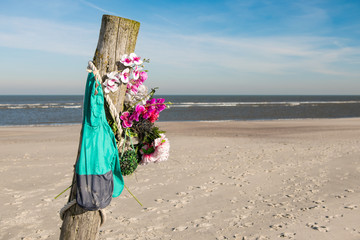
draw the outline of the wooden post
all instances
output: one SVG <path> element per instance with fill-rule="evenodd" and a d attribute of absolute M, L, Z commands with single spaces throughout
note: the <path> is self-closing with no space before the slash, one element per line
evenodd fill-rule
<path fill-rule="evenodd" d="M 121 70 L 125 67 L 119 63 L 122 55 L 134 52 L 140 23 L 132 20 L 108 15 L 103 15 L 97 48 L 95 52 L 93 61 L 104 81 L 106 77 L 106 73 L 118 70 Z M 65 212 L 63 223 L 61 229 L 60 240 L 76 240 L 81 239 L 92 240 L 97 238 L 101 221 L 101 217 L 99 211 L 86 211 L 76 204 Z M 109 94 L 118 112 L 122 111 L 126 88 L 126 85 L 123 84 L 117 92 Z M 73 184 L 70 195 L 69 202 L 76 198 L 76 184 Z M 77 159 L 79 155 L 81 144 L 81 137 L 80 140 Z M 73 182 L 75 181 L 75 175 L 74 173 Z"/>

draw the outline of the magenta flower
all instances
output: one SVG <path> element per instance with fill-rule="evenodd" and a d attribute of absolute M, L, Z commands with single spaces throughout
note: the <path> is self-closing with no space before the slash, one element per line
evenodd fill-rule
<path fill-rule="evenodd" d="M 122 121 L 122 125 L 125 129 L 126 128 L 132 127 L 132 120 L 129 118 L 131 117 L 129 112 L 123 112 L 120 118 Z"/>
<path fill-rule="evenodd" d="M 163 111 L 166 107 L 165 103 L 164 105 L 165 99 L 161 98 L 157 99 L 153 98 L 153 99 L 147 101 L 147 105 L 148 104 L 155 107 L 158 112 L 159 112 Z"/>
<path fill-rule="evenodd" d="M 156 114 L 156 107 L 148 104 L 146 104 L 146 110 L 144 114 L 143 113 L 143 118 L 145 119 L 149 119 L 155 112 Z"/>
<path fill-rule="evenodd" d="M 145 107 L 143 105 L 139 105 L 139 103 L 135 108 L 135 112 L 139 113 L 137 114 L 141 114 L 145 111 Z"/>
<path fill-rule="evenodd" d="M 143 115 L 144 120 L 145 119 L 149 119 L 152 122 L 156 122 L 154 121 L 158 120 L 159 114 L 162 110 L 163 111 L 166 107 L 165 103 L 164 105 L 165 99 L 161 98 L 157 99 L 154 98 L 147 101 L 145 107 L 145 111 Z"/>
<path fill-rule="evenodd" d="M 156 103 L 156 99 L 154 98 L 153 98 L 147 101 L 148 106 L 149 105 L 154 105 Z"/>
<path fill-rule="evenodd" d="M 145 107 L 141 105 L 137 104 L 139 105 L 136 105 L 134 112 L 132 114 L 131 118 L 134 122 L 134 120 L 139 121 L 139 117 L 144 113 L 145 109 Z"/>
<path fill-rule="evenodd" d="M 166 105 L 164 104 L 165 100 L 166 99 L 160 98 L 159 99 L 158 98 L 156 102 L 157 104 L 157 110 L 160 112 L 164 110 L 165 108 L 166 110 Z"/>
<path fill-rule="evenodd" d="M 139 79 L 141 83 L 142 83 L 147 80 L 148 77 L 147 72 L 144 71 L 140 73 L 140 78 Z"/>
<path fill-rule="evenodd" d="M 165 102 L 165 99 L 163 98 L 158 98 L 157 101 L 157 103 L 161 103 L 161 104 Z"/>

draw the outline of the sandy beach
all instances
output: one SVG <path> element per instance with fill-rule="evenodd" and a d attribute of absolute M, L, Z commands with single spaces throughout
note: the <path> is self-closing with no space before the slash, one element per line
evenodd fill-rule
<path fill-rule="evenodd" d="M 134 175 L 125 177 L 126 184 L 144 206 L 140 206 L 126 190 L 106 208 L 107 220 L 100 230 L 99 239 L 176 239 L 205 239 L 284 239 L 317 240 L 328 239 L 355 240 L 360 238 L 360 118 L 347 119 L 328 119 L 227 122 L 163 122 L 157 123 L 166 133 L 171 143 L 170 159 L 166 162 L 139 167 Z M 0 127 L 0 200 L 0 239 L 58 239 L 61 225 L 59 211 L 67 201 L 69 191 L 55 200 L 55 196 L 71 184 L 81 125 L 63 126 L 9 127 Z"/>

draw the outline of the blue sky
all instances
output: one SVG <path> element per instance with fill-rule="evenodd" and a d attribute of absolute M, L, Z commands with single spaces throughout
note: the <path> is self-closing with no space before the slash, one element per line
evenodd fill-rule
<path fill-rule="evenodd" d="M 145 85 L 152 87 L 160 87 L 159 94 L 360 94 L 360 1 L 314 0 L 274 0 L 174 1 L 70 0 L 1 0 L 0 17 L 0 81 L 1 85 L 0 94 L 83 94 L 86 77 L 87 60 L 92 59 L 97 43 L 102 14 L 115 15 L 139 21 L 141 25 L 135 53 L 152 60 L 147 66 L 150 75 Z"/>

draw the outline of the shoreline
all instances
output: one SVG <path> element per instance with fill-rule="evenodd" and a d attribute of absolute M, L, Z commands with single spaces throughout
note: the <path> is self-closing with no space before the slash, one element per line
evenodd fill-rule
<path fill-rule="evenodd" d="M 359 120 L 360 122 L 360 117 L 343 117 L 341 118 L 295 118 L 273 119 L 256 119 L 250 120 L 252 119 L 246 120 L 195 120 L 173 121 L 158 121 L 154 124 L 173 123 L 215 123 L 220 122 L 218 123 L 227 122 L 271 122 L 292 121 L 310 121 L 315 120 L 313 121 L 330 120 Z M 69 126 L 73 126 L 82 125 L 82 123 L 56 123 L 52 124 L 42 124 L 20 125 L 0 125 L 0 128 L 10 128 L 15 127 L 13 128 L 20 127 L 18 128 L 33 127 L 48 127 Z"/>

